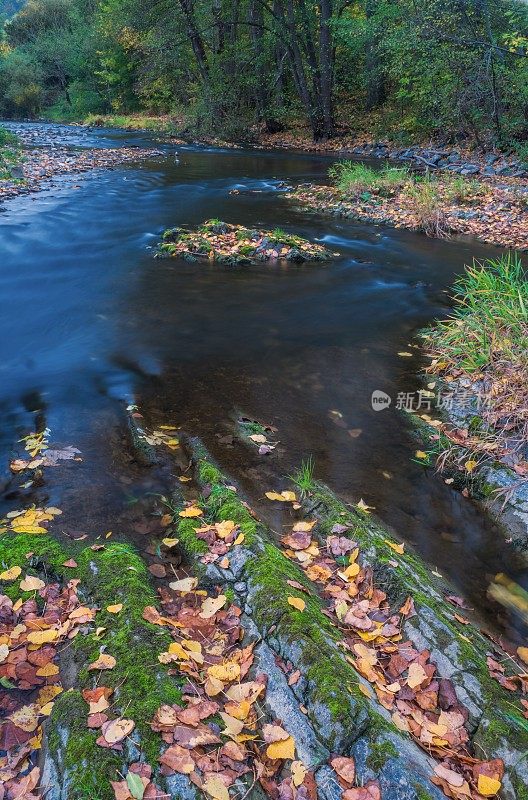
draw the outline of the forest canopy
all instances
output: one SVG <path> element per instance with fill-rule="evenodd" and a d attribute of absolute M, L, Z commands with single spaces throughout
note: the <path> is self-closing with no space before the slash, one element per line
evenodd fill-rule
<path fill-rule="evenodd" d="M 343 128 L 389 133 L 402 141 L 443 134 L 527 149 L 528 131 L 528 4 L 517 0 L 153 0 L 29 0 L 23 5 L 9 0 L 0 5 L 4 22 L 0 55 L 0 113 L 4 116 L 81 120 L 90 114 L 123 113 L 174 114 L 196 133 L 244 138 L 256 130 L 278 131 L 295 120 L 306 120 L 315 139 L 327 139 Z"/>

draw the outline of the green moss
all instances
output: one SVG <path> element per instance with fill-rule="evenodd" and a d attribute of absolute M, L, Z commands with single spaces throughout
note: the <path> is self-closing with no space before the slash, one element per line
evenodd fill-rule
<path fill-rule="evenodd" d="M 197 537 L 195 533 L 196 528 L 202 524 L 201 520 L 197 522 L 196 520 L 189 518 L 184 518 L 179 521 L 177 528 L 177 538 L 179 538 L 179 544 L 188 559 L 193 559 L 198 556 L 202 555 L 207 552 L 207 546 L 205 542 Z"/>
<path fill-rule="evenodd" d="M 177 703 L 182 700 L 178 685 L 166 673 L 157 660 L 158 653 L 167 649 L 172 639 L 164 629 L 146 622 L 142 616 L 145 606 L 156 604 L 156 596 L 151 587 L 145 564 L 129 545 L 114 544 L 96 553 L 88 549 L 79 554 L 79 567 L 84 573 L 83 587 L 87 587 L 89 594 L 101 609 L 97 617 L 97 624 L 108 629 L 100 642 L 94 635 L 74 639 L 76 655 L 84 664 L 79 673 L 80 685 L 88 685 L 91 680 L 86 665 L 97 658 L 102 644 L 106 645 L 106 651 L 116 658 L 117 665 L 108 675 L 108 685 L 118 687 L 118 703 L 128 717 L 134 719 L 141 741 L 141 747 L 149 761 L 155 761 L 160 751 L 160 738 L 151 731 L 148 721 L 162 703 Z M 117 615 L 106 612 L 106 606 L 123 602 L 123 610 Z"/>
<path fill-rule="evenodd" d="M 399 754 L 393 743 L 387 740 L 377 741 L 369 744 L 369 754 L 366 760 L 367 766 L 375 772 L 377 773 L 382 770 L 386 763 L 391 758 L 397 758 Z"/>
<path fill-rule="evenodd" d="M 197 471 L 197 476 L 199 481 L 202 485 L 213 484 L 221 484 L 224 480 L 223 476 L 219 469 L 214 464 L 202 458 L 199 461 Z"/>
<path fill-rule="evenodd" d="M 24 570 L 28 565 L 56 580 L 66 581 L 77 576 L 80 580 L 78 590 L 81 600 L 99 608 L 96 625 L 107 628 L 99 641 L 93 632 L 76 636 L 71 645 L 71 652 L 78 669 L 76 684 L 79 689 L 92 685 L 98 673 L 88 672 L 88 664 L 98 658 L 102 644 L 116 659 L 116 667 L 104 674 L 104 684 L 115 688 L 115 710 L 135 721 L 141 748 L 147 761 L 154 765 L 161 749 L 161 738 L 151 730 L 148 722 L 161 704 L 181 703 L 181 693 L 177 682 L 168 675 L 157 659 L 159 653 L 167 649 L 172 639 L 166 630 L 145 621 L 142 616 L 145 606 L 156 604 L 156 599 L 145 564 L 133 548 L 125 544 L 113 543 L 98 551 L 73 545 L 69 552 L 49 536 L 10 535 L 0 537 L 0 559 L 5 566 L 21 565 Z M 123 763 L 119 755 L 95 745 L 96 734 L 86 729 L 87 707 L 79 691 L 65 692 L 56 701 L 51 718 L 50 733 L 50 747 L 59 750 L 61 727 L 70 732 L 64 751 L 64 763 L 75 776 L 74 787 L 80 800 L 96 797 L 92 792 L 97 790 L 103 800 L 114 798 L 108 781 L 116 777 L 115 768 Z M 106 606 L 123 602 L 123 609 L 118 615 L 106 611 Z M 73 569 L 62 566 L 72 555 L 79 565 Z M 28 551 L 34 554 L 29 561 L 25 558 Z"/>
<path fill-rule="evenodd" d="M 415 783 L 414 786 L 415 791 L 417 800 L 433 800 L 431 793 L 422 785 L 418 783 Z"/>
<path fill-rule="evenodd" d="M 122 757 L 114 751 L 100 747 L 95 743 L 99 733 L 86 728 L 86 703 L 79 691 L 71 690 L 59 696 L 54 704 L 48 741 L 50 751 L 63 774 L 67 774 L 70 782 L 70 800 L 113 800 L 114 794 L 109 781 L 115 778 L 119 779 L 117 770 L 122 769 Z"/>

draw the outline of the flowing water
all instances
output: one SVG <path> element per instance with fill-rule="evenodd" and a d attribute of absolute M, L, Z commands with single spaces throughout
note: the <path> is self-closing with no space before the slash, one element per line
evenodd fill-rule
<path fill-rule="evenodd" d="M 495 572 L 504 571 L 526 586 L 527 580 L 491 520 L 438 476 L 411 460 L 418 446 L 407 415 L 396 409 L 398 392 L 416 392 L 422 361 L 413 344 L 418 330 L 449 309 L 448 289 L 467 261 L 498 253 L 472 241 L 443 242 L 408 232 L 309 214 L 284 197 L 281 182 L 324 181 L 331 159 L 319 156 L 162 145 L 163 157 L 106 171 L 62 178 L 44 192 L 7 201 L 0 219 L 0 375 L 2 511 L 22 507 L 29 502 L 52 502 L 68 512 L 54 525 L 57 532 L 132 536 L 133 507 L 146 492 L 168 491 L 171 477 L 137 467 L 125 446 L 125 405 L 137 402 L 153 424 L 173 423 L 200 437 L 278 533 L 282 518 L 262 496 L 311 454 L 317 476 L 352 503 L 362 499 L 406 541 L 413 544 L 435 570 L 448 577 L 494 627 L 513 635 L 515 622 L 489 606 L 485 590 Z M 281 228 L 327 243 L 340 256 L 329 265 L 246 268 L 221 268 L 152 258 L 162 229 L 177 225 L 195 225 L 210 217 L 254 227 Z M 53 442 L 80 448 L 83 462 L 47 470 L 45 485 L 21 494 L 7 467 L 17 439 L 37 426 L 50 426 Z M 90 147 L 151 144 L 145 134 L 39 125 L 41 139 Z M 262 457 L 230 437 L 238 414 L 275 425 L 280 444 L 273 455 Z M 370 401 L 373 390 L 384 390 L 392 399 L 391 408 L 374 412 Z"/>

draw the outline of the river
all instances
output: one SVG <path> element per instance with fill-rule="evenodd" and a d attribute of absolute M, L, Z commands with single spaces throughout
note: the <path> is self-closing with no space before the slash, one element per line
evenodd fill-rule
<path fill-rule="evenodd" d="M 516 623 L 488 604 L 486 589 L 495 572 L 504 571 L 526 586 L 528 577 L 518 566 L 492 521 L 477 506 L 444 483 L 441 477 L 412 460 L 418 446 L 407 415 L 396 409 L 398 393 L 417 391 L 423 361 L 414 345 L 416 332 L 449 309 L 449 288 L 466 263 L 498 252 L 472 241 L 438 241 L 418 234 L 305 213 L 283 197 L 282 182 L 323 181 L 333 159 L 305 154 L 258 152 L 162 144 L 163 156 L 110 170 L 60 178 L 44 191 L 6 201 L 0 217 L 1 264 L 0 371 L 2 511 L 42 502 L 60 506 L 66 512 L 54 528 L 64 534 L 83 532 L 133 538 L 131 509 L 145 493 L 169 491 L 171 477 L 139 469 L 125 448 L 125 404 L 138 403 L 152 424 L 173 423 L 200 437 L 278 533 L 281 515 L 262 495 L 311 455 L 316 475 L 351 503 L 362 499 L 407 542 L 412 543 L 434 569 L 452 581 L 483 617 L 511 636 Z M 210 217 L 257 227 L 280 228 L 328 243 L 340 256 L 328 265 L 248 268 L 220 268 L 152 258 L 162 229 L 177 225 L 195 225 Z M 22 491 L 7 469 L 17 439 L 36 425 L 48 425 L 53 443 L 72 444 L 82 451 L 83 462 L 48 470 L 44 486 Z M 77 146 L 152 145 L 146 134 L 39 125 L 42 146 L 51 138 Z M 263 457 L 229 438 L 238 413 L 275 425 L 280 445 L 273 455 Z M 373 411 L 371 394 L 380 389 L 393 399 L 390 409 Z"/>

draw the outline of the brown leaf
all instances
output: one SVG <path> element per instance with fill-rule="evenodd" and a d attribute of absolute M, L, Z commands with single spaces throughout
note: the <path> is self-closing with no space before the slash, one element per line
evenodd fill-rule
<path fill-rule="evenodd" d="M 330 764 L 337 774 L 344 782 L 350 786 L 354 785 L 355 777 L 355 764 L 354 759 L 350 757 L 336 756 L 330 760 Z"/>

